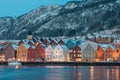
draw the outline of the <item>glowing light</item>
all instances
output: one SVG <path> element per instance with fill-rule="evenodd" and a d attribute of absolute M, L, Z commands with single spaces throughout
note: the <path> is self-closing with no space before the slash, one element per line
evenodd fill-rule
<path fill-rule="evenodd" d="M 17 64 L 15 68 L 17 69 L 21 66 L 18 65 Z"/>

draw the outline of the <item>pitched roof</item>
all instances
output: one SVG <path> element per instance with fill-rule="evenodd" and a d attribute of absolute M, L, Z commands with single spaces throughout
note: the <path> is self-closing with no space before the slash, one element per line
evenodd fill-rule
<path fill-rule="evenodd" d="M 18 47 L 16 44 L 12 44 L 12 46 L 16 51 Z"/>
<path fill-rule="evenodd" d="M 98 48 L 98 44 L 93 42 L 88 41 L 86 42 L 81 44 L 80 47 L 82 51 L 89 45 L 91 45 L 92 48 L 96 51 Z"/>
<path fill-rule="evenodd" d="M 31 46 L 29 44 L 24 44 L 24 45 L 27 49 Z"/>
<path fill-rule="evenodd" d="M 101 46 L 103 50 L 105 50 L 109 47 L 111 47 L 114 51 L 115 47 L 115 46 L 111 44 L 100 44 L 100 46 Z"/>
<path fill-rule="evenodd" d="M 68 50 L 67 46 L 63 45 L 60 45 L 63 50 Z"/>
<path fill-rule="evenodd" d="M 107 44 L 100 44 L 101 48 L 104 50 L 106 50 L 109 45 Z"/>

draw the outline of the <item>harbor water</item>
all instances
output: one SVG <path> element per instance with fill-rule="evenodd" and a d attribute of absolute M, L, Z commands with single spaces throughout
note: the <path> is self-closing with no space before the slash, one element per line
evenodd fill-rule
<path fill-rule="evenodd" d="M 0 80 L 120 80 L 120 67 L 118 66 L 22 66 L 18 67 L 12 66 L 0 66 Z"/>

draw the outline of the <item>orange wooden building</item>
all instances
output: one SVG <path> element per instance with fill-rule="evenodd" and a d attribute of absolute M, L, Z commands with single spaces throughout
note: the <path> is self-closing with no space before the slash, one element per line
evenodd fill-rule
<path fill-rule="evenodd" d="M 114 49 L 110 46 L 109 46 L 105 49 L 104 56 L 104 60 L 107 61 L 113 61 L 113 57 Z"/>
<path fill-rule="evenodd" d="M 31 46 L 29 44 L 25 44 L 21 43 L 18 48 L 17 51 L 16 60 L 19 61 L 28 61 L 28 48 Z"/>
<path fill-rule="evenodd" d="M 120 61 L 120 44 L 118 43 L 114 45 L 116 46 L 115 47 L 113 55 L 114 60 Z"/>
<path fill-rule="evenodd" d="M 104 59 L 104 51 L 100 45 L 98 45 L 98 48 L 96 52 L 96 61 L 103 61 Z"/>

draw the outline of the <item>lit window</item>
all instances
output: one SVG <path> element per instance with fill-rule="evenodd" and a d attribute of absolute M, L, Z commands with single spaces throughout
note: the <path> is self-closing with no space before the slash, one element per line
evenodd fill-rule
<path fill-rule="evenodd" d="M 80 54 L 78 54 L 78 57 L 80 57 Z"/>
<path fill-rule="evenodd" d="M 76 52 L 74 49 L 74 54 Z"/>
<path fill-rule="evenodd" d="M 74 56 L 75 57 L 76 57 L 75 53 Z"/>

